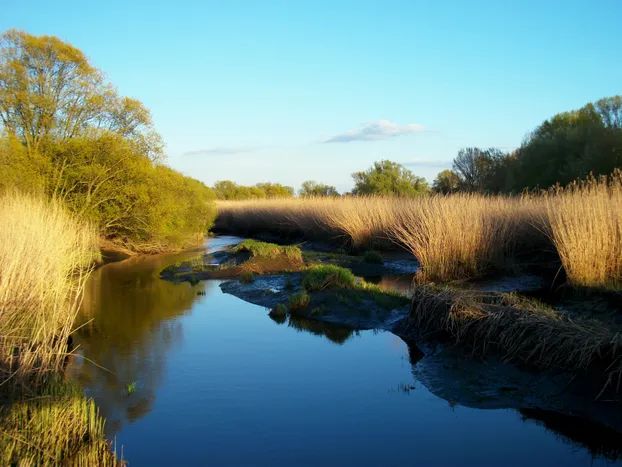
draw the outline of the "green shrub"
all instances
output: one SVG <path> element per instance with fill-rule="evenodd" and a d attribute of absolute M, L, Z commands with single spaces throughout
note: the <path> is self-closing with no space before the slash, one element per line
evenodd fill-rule
<path fill-rule="evenodd" d="M 376 251 L 370 250 L 369 250 L 364 253 L 363 260 L 365 263 L 376 264 L 383 264 L 383 259 L 381 255 L 381 254 Z"/>
<path fill-rule="evenodd" d="M 332 265 L 315 265 L 309 267 L 303 274 L 303 278 L 302 282 L 305 289 L 311 291 L 319 291 L 328 288 L 354 288 L 357 283 L 357 279 L 350 270 L 340 267 Z"/>
<path fill-rule="evenodd" d="M 311 297 L 304 290 L 300 292 L 291 296 L 288 301 L 288 304 L 290 312 L 293 312 L 301 310 L 306 309 L 310 303 Z"/>
<path fill-rule="evenodd" d="M 234 247 L 233 252 L 249 252 L 252 257 L 268 258 L 273 259 L 283 256 L 292 261 L 302 261 L 302 254 L 298 246 L 281 246 L 276 244 L 257 241 L 252 239 L 247 239 Z"/>
<path fill-rule="evenodd" d="M 249 271 L 246 271 L 242 273 L 240 277 L 240 281 L 243 283 L 253 283 L 255 279 L 253 273 Z"/>

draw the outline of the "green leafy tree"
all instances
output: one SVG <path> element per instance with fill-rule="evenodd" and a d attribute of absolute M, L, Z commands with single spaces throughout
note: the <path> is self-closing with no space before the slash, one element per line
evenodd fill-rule
<path fill-rule="evenodd" d="M 293 197 L 294 193 L 294 187 L 286 186 L 276 183 L 262 182 L 264 183 L 258 183 L 254 186 L 264 191 L 267 198 L 282 198 Z"/>
<path fill-rule="evenodd" d="M 622 96 L 601 99 L 593 104 L 588 104 L 580 109 L 555 115 L 538 126 L 525 140 L 517 152 L 513 176 L 515 189 L 520 190 L 524 188 L 546 188 L 557 183 L 566 184 L 578 178 L 586 178 L 591 172 L 595 175 L 605 175 L 622 166 Z"/>
<path fill-rule="evenodd" d="M 355 184 L 352 194 L 357 195 L 390 195 L 406 197 L 418 196 L 428 192 L 429 188 L 424 178 L 417 176 L 409 170 L 397 163 L 385 160 L 374 163 L 370 169 L 360 172 L 356 172 L 352 174 Z"/>
<path fill-rule="evenodd" d="M 331 197 L 339 196 L 338 192 L 334 186 L 318 183 L 312 180 L 309 180 L 302 183 L 301 189 L 299 191 L 299 195 L 302 197 L 306 197 L 333 196 Z"/>
<path fill-rule="evenodd" d="M 0 187 L 43 193 L 62 198 L 71 210 L 97 223 L 103 236 L 113 241 L 138 250 L 155 251 L 186 246 L 200 241 L 215 218 L 214 193 L 208 187 L 163 165 L 163 143 L 153 128 L 150 112 L 137 100 L 119 96 L 113 86 L 105 81 L 103 73 L 92 65 L 81 51 L 53 36 L 33 36 L 21 31 L 11 30 L 0 36 Z"/>
<path fill-rule="evenodd" d="M 447 194 L 456 192 L 460 190 L 461 182 L 460 178 L 454 171 L 447 169 L 440 172 L 437 176 L 433 183 L 433 189 L 436 193 Z"/>

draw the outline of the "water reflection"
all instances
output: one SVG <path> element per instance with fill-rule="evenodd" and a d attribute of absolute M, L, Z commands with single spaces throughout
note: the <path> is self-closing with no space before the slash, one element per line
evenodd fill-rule
<path fill-rule="evenodd" d="M 584 465 L 585 457 L 619 459 L 620 435 L 600 426 L 541 411 L 520 410 L 522 421 L 535 420 L 538 425 L 517 420 L 516 411 L 480 410 L 456 407 L 454 412 L 447 409 L 447 401 L 438 398 L 413 379 L 412 368 L 424 357 L 420 350 L 389 333 L 361 332 L 297 317 L 266 315 L 266 310 L 221 293 L 218 281 L 207 281 L 193 287 L 187 283 L 173 284 L 160 280 L 159 272 L 170 264 L 195 256 L 197 252 L 126 260 L 99 268 L 89 282 L 76 339 L 81 357 L 71 360 L 71 371 L 97 403 L 108 422 L 108 434 L 116 436 L 132 465 L 337 465 L 411 465 L 416 459 L 422 465 L 521 465 L 537 457 L 562 462 L 548 465 Z M 381 285 L 395 288 L 395 284 L 410 286 L 409 276 L 381 277 Z M 438 450 L 434 445 L 444 440 L 451 435 L 453 450 Z M 137 390 L 129 396 L 125 386 L 137 380 Z M 541 451 L 536 453 L 523 447 L 536 442 Z M 504 462 L 516 455 L 516 463 Z M 497 449 L 487 452 L 492 441 Z"/>
<path fill-rule="evenodd" d="M 94 271 L 87 285 L 74 339 L 77 346 L 76 357 L 70 360 L 69 372 L 88 388 L 88 393 L 95 398 L 103 415 L 107 418 L 109 431 L 119 431 L 126 422 L 132 422 L 142 417 L 151 410 L 157 389 L 162 380 L 168 354 L 182 343 L 184 330 L 179 319 L 191 310 L 195 302 L 206 300 L 211 290 L 218 287 L 216 283 L 203 282 L 196 286 L 185 283 L 175 284 L 161 280 L 158 273 L 168 265 L 194 257 L 206 251 L 203 249 L 173 254 L 130 258 L 120 262 L 108 264 Z M 234 238 L 215 241 L 210 250 L 239 240 Z M 126 387 L 134 381 L 138 382 L 138 389 L 129 396 Z"/>

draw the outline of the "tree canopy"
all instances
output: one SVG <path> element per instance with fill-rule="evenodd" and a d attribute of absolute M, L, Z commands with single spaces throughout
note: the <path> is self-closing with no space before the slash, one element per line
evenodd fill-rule
<path fill-rule="evenodd" d="M 215 208 L 208 202 L 215 197 L 212 191 L 200 182 L 184 176 L 165 166 L 162 140 L 154 128 L 150 112 L 138 100 L 121 96 L 100 70 L 92 66 L 83 52 L 54 36 L 34 36 L 21 31 L 11 30 L 0 35 L 0 188 L 16 187 L 25 191 L 36 192 L 62 198 L 73 211 L 97 223 L 106 238 L 136 249 L 158 250 L 196 243 L 207 231 L 215 216 Z"/>
<path fill-rule="evenodd" d="M 299 196 L 304 197 L 340 196 L 337 190 L 334 186 L 319 183 L 313 180 L 309 180 L 302 183 L 301 188 L 299 191 Z"/>
<path fill-rule="evenodd" d="M 216 198 L 222 200 L 241 200 L 252 199 L 275 198 L 284 198 L 291 197 L 295 194 L 293 187 L 286 186 L 276 183 L 270 183 L 266 182 L 257 184 L 253 186 L 247 186 L 239 185 L 232 181 L 228 180 L 217 181 L 213 186 Z"/>
<path fill-rule="evenodd" d="M 352 174 L 355 184 L 352 194 L 357 195 L 391 195 L 405 197 L 417 196 L 428 192 L 429 188 L 424 178 L 416 176 L 414 173 L 397 163 L 387 160 L 383 160 L 378 162 L 374 162 L 373 166 L 366 171 L 356 172 Z"/>

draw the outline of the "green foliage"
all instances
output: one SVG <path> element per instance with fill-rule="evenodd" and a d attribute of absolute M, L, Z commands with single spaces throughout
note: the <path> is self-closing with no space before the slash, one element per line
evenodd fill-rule
<path fill-rule="evenodd" d="M 508 156 L 501 151 L 495 148 L 491 148 L 484 150 L 476 147 L 462 148 L 453 162 L 453 170 L 459 179 L 459 186 L 462 191 L 475 192 L 498 192 L 503 191 L 506 187 L 506 174 L 507 164 L 509 160 Z"/>
<path fill-rule="evenodd" d="M 62 198 L 72 211 L 96 223 L 104 237 L 127 248 L 144 251 L 158 251 L 189 246 L 200 242 L 215 218 L 214 193 L 208 187 L 159 163 L 163 158 L 161 137 L 154 131 L 149 111 L 137 100 L 119 96 L 100 70 L 92 67 L 82 52 L 57 38 L 49 36 L 33 36 L 13 29 L 0 36 L 0 119 L 3 134 L 0 138 L 0 188 L 16 187 L 23 191 L 41 193 Z M 27 105 L 30 112 L 19 111 Z"/>
<path fill-rule="evenodd" d="M 447 194 L 456 192 L 460 190 L 461 186 L 461 181 L 459 176 L 452 170 L 447 169 L 440 172 L 437 176 L 433 183 L 433 188 L 434 192 L 442 194 Z"/>
<path fill-rule="evenodd" d="M 304 197 L 323 197 L 330 196 L 332 197 L 339 196 L 339 194 L 334 186 L 318 183 L 312 180 L 308 180 L 303 183 L 299 192 L 299 196 Z"/>
<path fill-rule="evenodd" d="M 234 247 L 233 252 L 250 252 L 252 257 L 259 257 L 275 259 L 279 257 L 283 256 L 292 261 L 302 261 L 302 254 L 299 247 L 294 245 L 282 246 L 275 244 L 262 242 L 250 239 L 247 239 Z"/>
<path fill-rule="evenodd" d="M 309 306 L 311 299 L 307 292 L 303 290 L 300 292 L 290 296 L 288 300 L 288 306 L 290 311 L 294 312 L 305 309 Z"/>
<path fill-rule="evenodd" d="M 328 288 L 351 288 L 355 287 L 357 282 L 356 278 L 349 269 L 344 268 L 332 265 L 314 265 L 306 269 L 303 274 L 302 284 L 305 289 L 311 291 L 319 291 Z"/>
<path fill-rule="evenodd" d="M 285 186 L 275 183 L 259 183 L 254 186 L 245 186 L 239 185 L 229 180 L 224 181 L 218 181 L 214 184 L 213 188 L 216 198 L 220 200 L 239 200 L 254 199 L 277 198 L 283 198 L 292 197 L 294 193 L 294 188 Z"/>
<path fill-rule="evenodd" d="M 240 277 L 240 281 L 243 283 L 253 283 L 255 279 L 253 273 L 249 271 L 246 271 L 242 273 Z"/>
<path fill-rule="evenodd" d="M 138 382 L 134 381 L 133 382 L 127 385 L 126 387 L 126 391 L 128 396 L 132 394 L 136 391 L 137 383 Z"/>
<path fill-rule="evenodd" d="M 588 104 L 580 109 L 558 114 L 539 125 L 525 140 L 519 149 L 508 155 L 495 148 L 484 150 L 477 148 L 462 148 L 453 162 L 453 171 L 459 180 L 457 184 L 454 176 L 448 171 L 440 172 L 434 185 L 435 191 L 442 193 L 461 191 L 492 193 L 509 192 L 520 192 L 526 189 L 545 189 L 558 184 L 566 185 L 578 179 L 585 179 L 590 175 L 607 175 L 622 166 L 622 96 L 614 96 Z"/>
<path fill-rule="evenodd" d="M 397 163 L 387 160 L 383 160 L 379 162 L 375 162 L 371 168 L 363 172 L 356 172 L 352 174 L 355 184 L 352 194 L 359 195 L 391 195 L 405 197 L 409 197 L 418 196 L 427 193 L 429 188 L 424 178 L 417 176 L 409 170 Z"/>
<path fill-rule="evenodd" d="M 379 252 L 371 250 L 369 250 L 364 253 L 363 260 L 365 263 L 376 264 L 383 264 L 383 260 L 382 256 Z"/>

